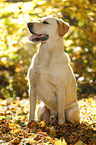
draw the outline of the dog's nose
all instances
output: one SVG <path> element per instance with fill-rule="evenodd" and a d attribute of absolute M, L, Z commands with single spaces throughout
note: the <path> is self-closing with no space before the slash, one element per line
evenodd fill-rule
<path fill-rule="evenodd" d="M 33 26 L 33 23 L 32 22 L 28 22 L 27 25 L 28 29 L 29 28 Z"/>

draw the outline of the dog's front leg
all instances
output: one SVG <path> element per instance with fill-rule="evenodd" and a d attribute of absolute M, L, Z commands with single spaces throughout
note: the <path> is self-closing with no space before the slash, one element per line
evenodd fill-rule
<path fill-rule="evenodd" d="M 59 89 L 57 93 L 58 101 L 58 114 L 59 112 L 58 121 L 59 124 L 64 124 L 65 122 L 65 91 L 63 90 L 62 92 L 62 89 Z"/>
<path fill-rule="evenodd" d="M 30 106 L 29 111 L 29 122 L 33 120 L 34 120 L 35 113 L 36 103 L 37 99 L 36 92 L 36 88 L 31 84 L 30 83 L 29 92 L 30 90 L 29 98 L 29 102 Z"/>

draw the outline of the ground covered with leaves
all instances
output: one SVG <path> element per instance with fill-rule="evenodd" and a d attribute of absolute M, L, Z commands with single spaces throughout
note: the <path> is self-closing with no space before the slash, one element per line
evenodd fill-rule
<path fill-rule="evenodd" d="M 94 99 L 90 98 L 88 99 L 83 99 L 79 101 L 81 116 L 81 124 L 72 124 L 67 122 L 63 125 L 58 125 L 57 122 L 46 124 L 45 123 L 44 121 L 40 122 L 34 122 L 36 121 L 31 122 L 28 124 L 29 101 L 28 99 L 18 100 L 4 100 L 0 99 L 0 144 L 4 144 L 4 145 L 8 144 L 12 145 L 17 144 L 23 145 L 43 144 L 57 144 L 57 145 L 61 144 L 68 145 L 66 144 L 74 145 L 74 144 L 78 145 L 82 145 L 86 144 L 91 145 L 95 145 L 96 143 L 96 103 Z"/>

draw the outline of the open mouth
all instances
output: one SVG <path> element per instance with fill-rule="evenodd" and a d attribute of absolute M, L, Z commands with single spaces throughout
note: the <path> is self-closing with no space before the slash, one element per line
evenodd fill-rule
<path fill-rule="evenodd" d="M 42 41 L 46 41 L 49 37 L 48 35 L 44 34 L 37 34 L 32 32 L 32 34 L 29 38 L 29 41 L 36 42 Z"/>

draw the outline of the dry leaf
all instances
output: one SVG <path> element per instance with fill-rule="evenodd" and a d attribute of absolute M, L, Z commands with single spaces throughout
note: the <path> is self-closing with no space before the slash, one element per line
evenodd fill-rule
<path fill-rule="evenodd" d="M 62 141 L 61 139 L 57 141 L 56 140 L 55 145 L 67 145 L 66 141 L 63 139 Z"/>
<path fill-rule="evenodd" d="M 74 145 L 88 145 L 86 144 L 80 140 Z"/>

